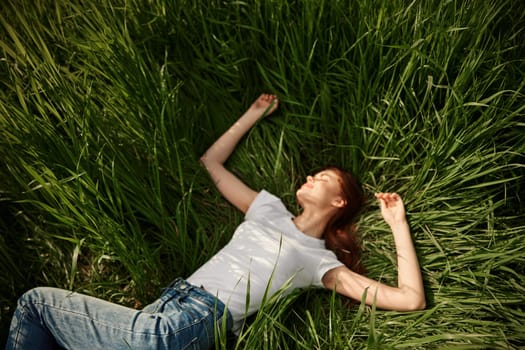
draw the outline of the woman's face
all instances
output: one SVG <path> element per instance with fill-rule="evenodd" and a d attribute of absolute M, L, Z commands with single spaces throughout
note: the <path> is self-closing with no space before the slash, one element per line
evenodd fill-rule
<path fill-rule="evenodd" d="M 296 193 L 296 196 L 299 203 L 304 209 L 305 206 L 312 205 L 320 208 L 333 207 L 340 207 L 346 205 L 342 194 L 339 176 L 334 170 L 324 170 L 312 176 L 307 176 L 307 180 L 299 189 Z"/>

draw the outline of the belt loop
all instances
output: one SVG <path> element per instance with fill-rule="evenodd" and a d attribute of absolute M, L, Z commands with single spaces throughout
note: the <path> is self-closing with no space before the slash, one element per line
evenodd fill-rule
<path fill-rule="evenodd" d="M 182 279 L 180 277 L 173 280 L 173 281 L 169 283 L 166 287 L 162 288 L 162 292 L 161 296 L 162 296 L 171 289 L 178 289 L 177 286 L 181 283 Z"/>

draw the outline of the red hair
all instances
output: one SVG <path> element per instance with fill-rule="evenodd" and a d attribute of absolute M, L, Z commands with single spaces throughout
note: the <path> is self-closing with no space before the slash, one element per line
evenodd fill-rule
<path fill-rule="evenodd" d="M 327 249 L 334 251 L 338 259 L 349 268 L 355 272 L 360 274 L 364 273 L 364 268 L 361 262 L 361 247 L 357 235 L 355 223 L 355 219 L 365 204 L 365 197 L 361 186 L 357 178 L 350 172 L 334 166 L 330 166 L 322 170 L 333 171 L 338 177 L 343 198 L 347 203 L 337 211 L 327 224 L 324 234 L 325 245 Z"/>

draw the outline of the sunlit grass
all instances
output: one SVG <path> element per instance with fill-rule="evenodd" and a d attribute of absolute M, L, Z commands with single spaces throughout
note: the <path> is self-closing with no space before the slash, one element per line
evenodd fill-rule
<path fill-rule="evenodd" d="M 373 191 L 398 191 L 404 198 L 427 289 L 427 310 L 414 313 L 387 312 L 360 305 L 348 309 L 340 298 L 324 291 L 306 291 L 266 305 L 230 347 L 238 349 L 459 348 L 517 348 L 524 344 L 525 298 L 523 188 L 525 143 L 524 52 L 525 6 L 517 1 L 482 2 L 326 1 L 145 1 L 72 3 L 68 1 L 7 1 L 0 13 L 0 226 L 0 276 L 1 330 L 7 327 L 17 296 L 35 285 L 52 285 L 76 290 L 135 307 L 151 302 L 173 277 L 189 275 L 228 240 L 242 216 L 220 198 L 197 159 L 261 92 L 275 92 L 281 100 L 280 112 L 256 125 L 239 146 L 227 165 L 253 187 L 279 193 L 293 211 L 295 190 L 308 173 L 330 163 L 353 169 L 360 177 L 370 198 Z M 372 199 L 359 222 L 369 276 L 391 283 L 397 282 L 392 238 Z"/>

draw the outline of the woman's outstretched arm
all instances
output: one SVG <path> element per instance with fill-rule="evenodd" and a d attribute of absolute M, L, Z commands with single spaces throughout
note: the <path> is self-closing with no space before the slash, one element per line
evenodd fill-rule
<path fill-rule="evenodd" d="M 426 305 L 425 296 L 422 278 L 417 256 L 415 251 L 406 217 L 404 205 L 400 195 L 393 193 L 378 193 L 375 197 L 379 200 L 383 217 L 390 227 L 394 236 L 397 254 L 398 274 L 398 282 L 396 287 L 386 285 L 358 274 L 343 266 L 329 270 L 323 277 L 324 286 L 341 294 L 356 300 L 361 300 L 362 296 L 366 291 L 366 303 L 370 305 L 375 303 L 378 308 L 401 311 L 408 311 L 424 309 Z"/>
<path fill-rule="evenodd" d="M 226 199 L 236 207 L 245 213 L 258 193 L 251 189 L 232 173 L 224 167 L 224 164 L 234 150 L 236 146 L 241 139 L 247 132 L 261 117 L 272 113 L 278 108 L 278 101 L 275 95 L 267 94 L 262 94 L 248 109 L 204 154 L 200 159 L 202 163 L 210 175 L 217 188 Z"/>

